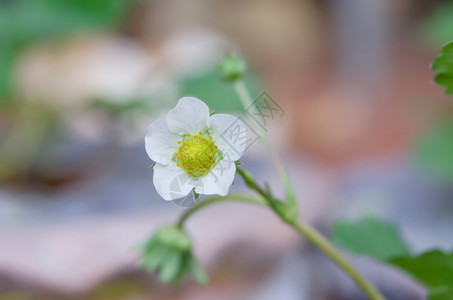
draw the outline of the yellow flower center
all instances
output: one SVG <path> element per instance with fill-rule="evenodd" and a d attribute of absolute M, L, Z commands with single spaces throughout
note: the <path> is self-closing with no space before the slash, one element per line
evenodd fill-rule
<path fill-rule="evenodd" d="M 214 167 L 217 162 L 221 159 L 221 155 L 212 139 L 207 132 L 203 133 L 200 131 L 198 135 L 191 135 L 189 134 L 184 136 L 182 141 L 177 143 L 181 145 L 178 151 L 174 153 L 174 159 L 176 162 L 178 167 L 180 167 L 190 175 L 197 178 L 203 176 Z"/>

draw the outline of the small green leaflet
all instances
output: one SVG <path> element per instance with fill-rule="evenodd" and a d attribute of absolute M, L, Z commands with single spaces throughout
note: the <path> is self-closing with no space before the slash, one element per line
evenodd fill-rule
<path fill-rule="evenodd" d="M 445 92 L 447 94 L 453 94 L 453 41 L 443 46 L 442 50 L 442 54 L 438 55 L 434 60 L 432 64 L 432 69 L 437 73 L 434 79 L 435 82 L 446 87 Z"/>
<path fill-rule="evenodd" d="M 340 247 L 354 253 L 369 256 L 378 260 L 386 260 L 396 256 L 409 255 L 409 249 L 396 229 L 391 225 L 370 217 L 366 217 L 356 222 L 342 221 L 335 225 L 332 232 L 332 238 L 334 243 Z"/>
<path fill-rule="evenodd" d="M 406 271 L 419 281 L 432 288 L 451 285 L 453 286 L 453 253 L 448 254 L 437 250 L 433 250 L 414 257 L 409 256 L 405 257 L 397 257 L 389 260 L 390 263 Z"/>

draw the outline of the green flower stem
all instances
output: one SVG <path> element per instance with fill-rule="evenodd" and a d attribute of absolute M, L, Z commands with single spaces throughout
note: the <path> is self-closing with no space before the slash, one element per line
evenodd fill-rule
<path fill-rule="evenodd" d="M 253 102 L 249 92 L 243 80 L 237 79 L 239 80 L 235 80 L 233 84 L 235 89 L 238 94 L 239 98 L 241 101 L 243 106 L 246 110 L 250 108 L 253 104 Z"/>
<path fill-rule="evenodd" d="M 239 167 L 237 167 L 236 170 L 238 173 L 243 179 L 247 186 L 251 189 L 255 191 L 265 198 L 266 200 L 268 199 L 268 195 L 258 184 L 257 185 L 253 179 L 252 175 L 247 171 Z"/>
<path fill-rule="evenodd" d="M 379 292 L 367 279 L 363 277 L 357 269 L 347 261 L 341 253 L 321 234 L 315 229 L 309 225 L 299 220 L 287 223 L 294 229 L 308 240 L 318 247 L 322 251 L 356 282 L 367 296 L 372 300 L 386 300 Z"/>
<path fill-rule="evenodd" d="M 225 196 L 215 196 L 208 199 L 202 201 L 198 204 L 185 211 L 185 212 L 180 218 L 177 224 L 177 227 L 182 228 L 185 222 L 189 217 L 200 209 L 211 204 L 228 201 L 239 202 L 250 203 L 259 205 L 263 206 L 267 206 L 267 202 L 263 199 L 245 195 L 233 194 Z"/>

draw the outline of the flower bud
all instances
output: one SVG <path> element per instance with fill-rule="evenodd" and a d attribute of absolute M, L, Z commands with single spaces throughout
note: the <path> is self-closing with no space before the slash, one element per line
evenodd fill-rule
<path fill-rule="evenodd" d="M 244 60 L 238 56 L 228 55 L 223 59 L 219 66 L 221 75 L 223 78 L 230 81 L 234 81 L 240 79 L 243 75 L 246 69 L 246 65 Z"/>

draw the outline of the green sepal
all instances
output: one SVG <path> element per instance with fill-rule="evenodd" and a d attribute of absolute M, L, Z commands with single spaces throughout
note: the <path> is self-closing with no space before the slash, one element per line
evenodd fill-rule
<path fill-rule="evenodd" d="M 181 229 L 174 226 L 164 227 L 159 229 L 156 233 L 156 239 L 158 239 L 160 243 L 172 249 L 180 251 L 189 251 L 191 248 L 191 241 L 190 237 L 186 234 L 184 230 Z"/>
<path fill-rule="evenodd" d="M 193 188 L 193 194 L 196 202 L 197 200 L 198 202 L 200 195 L 200 194 L 195 191 L 195 188 Z"/>
<path fill-rule="evenodd" d="M 146 269 L 150 271 L 156 271 L 161 265 L 169 249 L 168 248 L 161 245 L 157 245 L 144 254 L 144 258 L 142 261 L 142 266 Z"/>
<path fill-rule="evenodd" d="M 208 278 L 202 267 L 199 264 L 191 254 L 188 259 L 188 267 L 190 270 L 196 281 L 201 284 L 204 284 L 208 282 Z"/>
<path fill-rule="evenodd" d="M 141 267 L 149 271 L 159 273 L 159 280 L 163 283 L 168 283 L 172 282 L 174 288 L 178 287 L 182 279 L 186 274 L 191 273 L 195 280 L 201 283 L 207 283 L 207 277 L 203 270 L 192 255 L 191 244 L 191 240 L 185 231 L 181 228 L 174 226 L 169 226 L 158 229 L 154 235 L 144 243 L 136 247 L 143 252 L 140 262 Z"/>
<path fill-rule="evenodd" d="M 159 276 L 159 280 L 163 283 L 168 283 L 174 280 L 177 276 L 181 266 L 182 259 L 182 255 L 180 252 L 169 250 L 166 255 L 165 260 L 165 261 L 162 265 Z"/>

